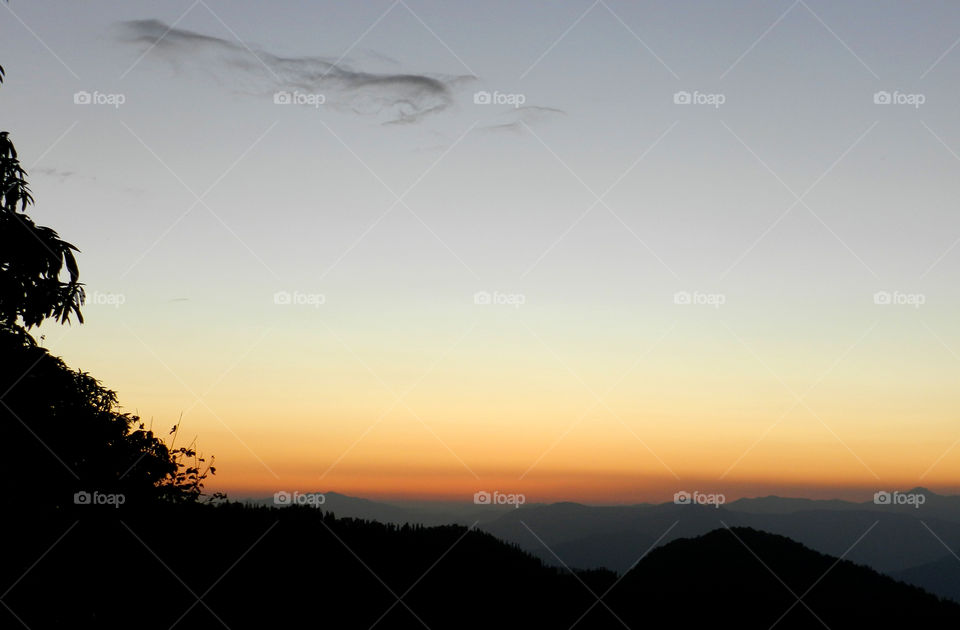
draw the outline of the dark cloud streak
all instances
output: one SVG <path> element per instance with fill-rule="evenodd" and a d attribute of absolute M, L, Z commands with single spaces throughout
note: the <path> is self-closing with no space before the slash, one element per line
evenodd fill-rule
<path fill-rule="evenodd" d="M 516 108 L 512 108 L 502 114 L 502 118 L 508 119 L 507 122 L 482 127 L 483 130 L 489 132 L 507 132 L 520 133 L 524 131 L 524 125 L 530 125 L 553 117 L 559 115 L 566 115 L 566 111 L 557 108 L 541 106 L 523 106 Z"/>
<path fill-rule="evenodd" d="M 324 95 L 327 104 L 366 115 L 377 116 L 390 123 L 408 123 L 416 121 L 428 114 L 445 110 L 453 104 L 452 88 L 476 77 L 415 74 L 379 74 L 352 69 L 341 61 L 318 57 L 281 57 L 263 50 L 249 49 L 242 43 L 169 26 L 160 20 L 149 19 L 120 22 L 118 26 L 121 41 L 142 46 L 150 54 L 158 54 L 179 68 L 191 65 L 204 68 L 220 78 L 227 76 L 235 88 L 245 83 L 248 90 L 264 96 L 277 91 L 299 91 Z"/>

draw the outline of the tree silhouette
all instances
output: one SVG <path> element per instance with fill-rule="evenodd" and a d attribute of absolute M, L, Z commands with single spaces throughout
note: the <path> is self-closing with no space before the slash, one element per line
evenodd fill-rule
<path fill-rule="evenodd" d="M 84 294 L 74 253 L 78 249 L 62 239 L 52 228 L 37 225 L 25 212 L 34 202 L 26 177 L 8 132 L 0 132 L 0 358 L 0 443 L 3 447 L 5 475 L 0 475 L 0 493 L 23 504 L 60 508 L 74 501 L 74 492 L 122 493 L 125 502 L 196 501 L 203 493 L 204 480 L 216 471 L 211 462 L 207 463 L 193 446 L 169 447 L 140 421 L 140 417 L 120 411 L 116 394 L 87 373 L 74 370 L 40 346 L 27 330 L 50 318 L 66 324 L 74 314 L 81 324 Z M 5 72 L 0 66 L 0 84 Z"/>
<path fill-rule="evenodd" d="M 26 213 L 27 207 L 34 202 L 26 177 L 8 132 L 2 131 L 0 135 L 0 325 L 7 327 L 16 326 L 20 321 L 26 329 L 38 325 L 45 319 L 54 318 L 62 323 L 68 322 L 72 312 L 82 324 L 81 306 L 84 300 L 83 286 L 79 281 L 79 270 L 73 253 L 78 249 L 62 239 L 52 228 L 36 225 Z M 60 278 L 65 269 L 68 275 L 67 281 Z M 0 82 L 4 72 L 0 67 Z"/>

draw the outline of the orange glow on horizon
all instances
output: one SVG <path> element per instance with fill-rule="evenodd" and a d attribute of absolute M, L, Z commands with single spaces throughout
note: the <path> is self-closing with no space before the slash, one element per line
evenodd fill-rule
<path fill-rule="evenodd" d="M 468 500 L 480 489 L 525 493 L 531 502 L 631 503 L 668 500 L 679 489 L 723 492 L 733 497 L 771 494 L 868 499 L 876 489 L 955 488 L 960 477 L 960 450 L 953 412 L 960 404 L 960 393 L 951 385 L 956 361 L 935 338 L 916 340 L 914 347 L 876 332 L 845 356 L 843 352 L 863 330 L 860 323 L 820 346 L 772 332 L 756 356 L 719 324 L 709 332 L 694 325 L 666 336 L 669 319 L 626 340 L 607 330 L 569 331 L 549 321 L 540 322 L 535 339 L 525 326 L 508 327 L 498 321 L 463 338 L 463 328 L 419 330 L 420 322 L 392 322 L 419 331 L 413 339 L 361 322 L 333 333 L 320 326 L 309 336 L 295 338 L 283 330 L 266 335 L 257 345 L 237 346 L 213 331 L 213 347 L 178 346 L 174 336 L 138 354 L 62 353 L 69 363 L 91 372 L 117 390 L 122 403 L 159 427 L 170 427 L 183 412 L 182 439 L 197 437 L 202 453 L 216 456 L 218 473 L 207 486 L 237 496 L 266 495 L 278 490 L 331 491 L 363 497 Z M 748 322 L 760 329 L 771 325 L 765 320 Z"/>

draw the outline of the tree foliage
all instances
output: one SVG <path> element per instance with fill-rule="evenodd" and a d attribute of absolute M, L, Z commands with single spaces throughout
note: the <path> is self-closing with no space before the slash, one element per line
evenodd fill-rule
<path fill-rule="evenodd" d="M 82 323 L 81 307 L 84 300 L 84 294 L 74 253 L 78 248 L 63 240 L 52 228 L 37 225 L 25 212 L 34 201 L 26 179 L 26 173 L 20 164 L 15 147 L 7 131 L 0 133 L 0 323 L 10 326 L 21 324 L 27 328 L 39 325 L 44 319 L 53 318 L 62 323 L 68 322 L 72 313 Z"/>
<path fill-rule="evenodd" d="M 22 330 L 0 327 L 0 392 L 6 392 L 0 402 L 0 444 L 4 445 L 6 470 L 16 473 L 0 476 L 0 492 L 25 504 L 61 506 L 73 503 L 75 492 L 123 493 L 126 503 L 184 502 L 198 500 L 202 495 L 205 478 L 216 472 L 212 460 L 208 463 L 193 445 L 175 447 L 175 438 L 169 446 L 136 415 L 122 411 L 118 405 L 116 394 L 87 373 L 71 369 L 60 358 L 53 356 Z"/>
<path fill-rule="evenodd" d="M 83 287 L 74 253 L 78 249 L 62 239 L 52 228 L 37 225 L 25 212 L 34 202 L 26 176 L 8 132 L 0 132 L 0 443 L 4 451 L 5 474 L 0 476 L 0 491 L 10 500 L 56 508 L 74 502 L 74 492 L 122 493 L 125 502 L 191 502 L 202 497 L 204 480 L 216 470 L 192 445 L 174 448 L 179 425 L 175 425 L 170 447 L 135 415 L 120 410 L 116 394 L 87 373 L 72 369 L 37 343 L 27 330 L 50 318 L 65 324 L 73 314 L 82 324 Z M 5 72 L 0 66 L 0 84 Z"/>

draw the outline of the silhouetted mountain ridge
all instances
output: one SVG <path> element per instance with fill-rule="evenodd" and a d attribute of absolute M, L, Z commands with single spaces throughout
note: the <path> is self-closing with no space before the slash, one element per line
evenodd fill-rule
<path fill-rule="evenodd" d="M 958 618 L 960 606 L 945 602 L 921 590 L 901 584 L 870 569 L 814 551 L 788 538 L 748 528 L 722 528 L 692 539 L 679 539 L 653 550 L 625 576 L 609 596 L 613 607 L 641 593 L 652 605 L 642 610 L 626 609 L 622 619 L 632 628 L 651 624 L 662 627 L 813 628 L 873 628 L 946 627 Z"/>
<path fill-rule="evenodd" d="M 15 541 L 0 567 L 0 583 L 12 586 L 0 611 L 1 627 L 58 628 L 208 628 L 223 625 L 234 630 L 313 625 L 341 628 L 572 628 L 596 629 L 657 627 L 688 628 L 729 627 L 766 629 L 796 601 L 780 580 L 798 595 L 815 586 L 803 600 L 832 628 L 958 627 L 960 608 L 859 566 L 815 552 L 783 537 L 743 528 L 723 528 L 698 537 L 676 540 L 645 555 L 621 580 L 610 571 L 570 571 L 554 567 L 486 533 L 459 526 L 427 527 L 390 525 L 335 517 L 309 508 L 270 509 L 229 504 L 221 506 L 186 505 L 140 511 L 80 506 L 66 513 L 4 523 L 4 535 Z M 822 627 L 804 607 L 794 607 L 777 627 Z"/>
<path fill-rule="evenodd" d="M 928 493 L 924 504 L 919 507 L 883 504 L 770 497 L 737 500 L 718 508 L 703 505 L 649 504 L 630 506 L 588 506 L 575 510 L 554 504 L 508 512 L 495 521 L 480 525 L 484 530 L 537 555 L 549 563 L 556 563 L 554 553 L 569 565 L 584 568 L 607 568 L 623 571 L 654 543 L 664 544 L 676 538 L 697 536 L 726 525 L 750 527 L 786 536 L 824 553 L 840 555 L 865 532 L 876 524 L 867 536 L 849 552 L 850 559 L 884 572 L 895 572 L 941 559 L 949 553 L 944 547 L 960 548 L 960 497 Z M 553 552 L 546 551 L 541 541 L 531 535 L 526 526 L 530 526 Z M 787 509 L 798 505 L 803 509 Z"/>
<path fill-rule="evenodd" d="M 433 526 L 454 524 L 469 525 L 495 520 L 507 512 L 516 509 L 511 506 L 489 505 L 478 505 L 470 503 L 440 502 L 403 502 L 399 504 L 372 500 L 331 491 L 321 491 L 299 493 L 299 496 L 322 496 L 322 503 L 313 503 L 315 507 L 342 517 L 363 519 L 388 524 L 415 524 Z M 248 504 L 269 507 L 284 507 L 293 504 L 292 493 L 289 503 L 278 504 L 274 496 L 249 498 L 242 501 Z"/>

